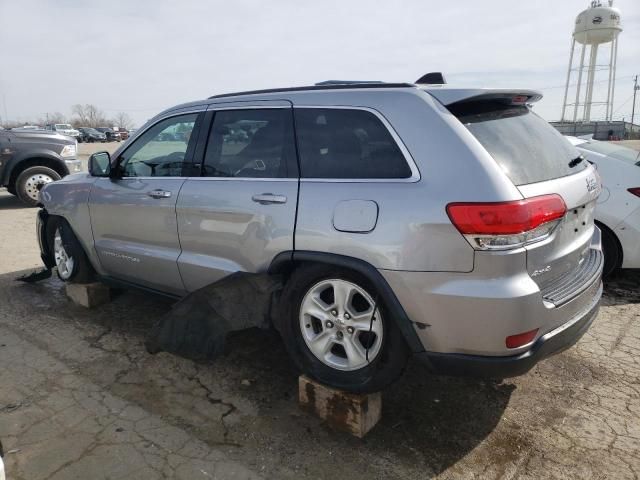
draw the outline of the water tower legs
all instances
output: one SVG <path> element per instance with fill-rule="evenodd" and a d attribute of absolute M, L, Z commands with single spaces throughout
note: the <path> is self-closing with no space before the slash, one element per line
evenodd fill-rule
<path fill-rule="evenodd" d="M 612 79 L 614 54 L 614 50 L 615 40 L 611 44 L 611 49 L 609 63 L 609 69 L 608 84 L 606 105 L 606 109 L 605 120 L 610 120 L 610 114 L 612 113 L 611 96 Z"/>
<path fill-rule="evenodd" d="M 566 84 L 565 88 L 562 113 L 561 117 L 561 121 L 564 121 L 567 103 L 567 98 L 570 81 L 571 71 L 572 67 L 574 50 L 575 46 L 575 40 L 573 37 L 572 39 L 569 64 L 567 74 Z"/>
<path fill-rule="evenodd" d="M 579 69 L 575 101 L 574 107 L 573 122 L 576 122 L 579 104 L 580 93 L 582 80 L 582 75 L 584 67 L 584 61 L 586 46 L 585 44 L 582 44 L 582 48 Z"/>
<path fill-rule="evenodd" d="M 611 109 L 610 116 L 609 120 L 612 120 L 613 113 L 614 97 L 615 86 L 616 78 L 617 53 L 618 47 L 618 37 L 617 35 L 613 42 L 615 46 L 614 47 L 613 71 L 613 75 L 611 89 Z"/>
<path fill-rule="evenodd" d="M 593 87 L 595 75 L 596 67 L 597 53 L 599 44 L 592 44 L 590 47 L 590 55 L 588 71 L 586 88 L 585 103 L 583 113 L 583 118 L 585 122 L 590 122 L 590 117 L 591 107 L 593 92 Z"/>

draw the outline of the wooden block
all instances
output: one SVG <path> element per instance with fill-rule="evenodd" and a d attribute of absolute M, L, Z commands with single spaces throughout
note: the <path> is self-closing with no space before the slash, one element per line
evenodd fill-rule
<path fill-rule="evenodd" d="M 96 282 L 95 283 L 85 284 L 66 284 L 66 294 L 75 304 L 88 308 L 92 308 L 110 301 L 110 288 L 102 283 Z"/>
<path fill-rule="evenodd" d="M 320 417 L 332 428 L 349 433 L 359 438 L 363 438 L 377 423 L 381 417 L 381 407 L 382 403 L 380 391 L 373 394 L 354 394 L 322 385 L 301 374 L 299 378 L 299 404 L 303 409 Z"/>

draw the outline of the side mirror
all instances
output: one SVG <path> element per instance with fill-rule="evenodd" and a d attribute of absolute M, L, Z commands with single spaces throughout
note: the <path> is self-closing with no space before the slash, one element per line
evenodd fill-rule
<path fill-rule="evenodd" d="M 98 152 L 93 154 L 89 157 L 88 164 L 88 171 L 91 176 L 100 177 L 109 177 L 111 172 L 111 164 L 110 153 L 106 152 Z"/>

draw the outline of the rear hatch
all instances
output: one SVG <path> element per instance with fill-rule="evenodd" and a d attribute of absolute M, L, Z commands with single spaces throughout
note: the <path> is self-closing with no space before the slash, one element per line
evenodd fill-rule
<path fill-rule="evenodd" d="M 528 273 L 539 286 L 545 300 L 555 305 L 561 305 L 579 293 L 597 271 L 602 260 L 597 249 L 590 249 L 594 232 L 594 213 L 597 197 L 601 189 L 601 183 L 596 171 L 564 137 L 526 105 L 531 99 L 530 92 L 514 92 L 476 96 L 467 100 L 458 101 L 447 106 L 484 147 L 526 199 L 543 195 L 556 194 L 561 196 L 566 205 L 566 212 L 550 235 L 543 240 L 526 245 Z"/>

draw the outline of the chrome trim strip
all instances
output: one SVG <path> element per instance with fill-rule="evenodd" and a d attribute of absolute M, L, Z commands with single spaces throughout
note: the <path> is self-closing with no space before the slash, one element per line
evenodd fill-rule
<path fill-rule="evenodd" d="M 121 181 L 150 180 L 186 180 L 192 177 L 170 176 L 130 176 L 128 177 L 123 177 L 117 178 L 117 181 Z M 100 178 L 105 178 L 104 176 Z"/>
<path fill-rule="evenodd" d="M 344 179 L 336 178 L 300 178 L 299 182 L 310 183 L 417 183 L 421 178 L 419 170 L 407 147 L 388 121 L 378 110 L 369 107 L 357 106 L 311 105 L 293 105 L 293 108 L 342 109 L 367 111 L 375 115 L 387 129 L 401 151 L 411 170 L 411 176 L 407 178 L 391 178 L 387 179 L 381 178 L 348 178 Z M 248 101 L 240 106 L 238 102 L 224 102 L 227 104 L 209 104 L 206 109 L 173 112 L 157 119 L 154 123 L 142 131 L 137 131 L 134 138 L 138 138 L 158 123 L 170 118 L 188 114 L 209 111 L 246 109 L 244 110 L 263 109 L 279 109 L 292 108 L 292 105 L 283 105 L 263 104 L 259 102 L 271 103 L 276 102 L 288 102 L 285 100 L 266 100 L 262 101 Z M 265 178 L 243 177 L 158 177 L 124 177 L 120 180 L 132 180 L 137 179 L 141 180 L 160 179 L 184 179 L 200 181 L 206 180 L 227 181 L 298 181 L 298 178 Z M 132 144 L 131 142 L 119 155 L 125 152 Z"/>
<path fill-rule="evenodd" d="M 200 181 L 258 181 L 281 182 L 298 182 L 298 178 L 265 178 L 243 177 L 185 177 L 157 176 L 153 177 L 147 176 L 137 176 L 135 177 L 123 177 L 118 179 L 118 181 L 153 180 L 177 180 Z"/>
<path fill-rule="evenodd" d="M 239 177 L 187 177 L 187 181 L 248 181 L 271 182 L 298 182 L 298 178 L 269 178 Z M 161 177 L 152 177 L 155 178 L 163 178 Z"/>
<path fill-rule="evenodd" d="M 284 100 L 254 100 L 252 101 L 245 101 L 229 102 L 213 103 L 208 105 L 207 111 L 236 110 L 242 110 L 285 109 L 291 109 L 293 105 L 290 101 Z"/>

